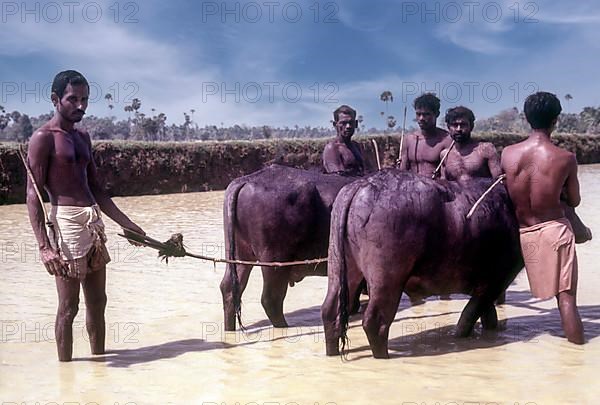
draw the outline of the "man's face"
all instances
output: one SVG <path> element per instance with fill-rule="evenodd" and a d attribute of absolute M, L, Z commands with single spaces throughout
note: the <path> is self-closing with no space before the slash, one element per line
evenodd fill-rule
<path fill-rule="evenodd" d="M 470 139 L 472 128 L 470 123 L 468 119 L 464 118 L 458 118 L 451 121 L 448 125 L 449 134 L 455 142 L 462 143 L 467 141 Z"/>
<path fill-rule="evenodd" d="M 416 119 L 419 126 L 421 130 L 429 130 L 435 128 L 436 126 L 437 115 L 431 110 L 424 108 L 420 107 L 415 110 L 416 114 Z"/>
<path fill-rule="evenodd" d="M 69 83 L 66 87 L 63 96 L 60 100 L 57 100 L 56 107 L 59 114 L 67 121 L 74 123 L 80 122 L 85 114 L 85 110 L 87 109 L 89 97 L 89 87 L 83 84 L 74 86 Z"/>
<path fill-rule="evenodd" d="M 351 117 L 353 116 L 341 112 L 338 116 L 338 121 L 334 123 L 336 130 L 338 136 L 344 139 L 350 139 L 353 135 L 355 131 L 356 125 L 356 120 Z"/>

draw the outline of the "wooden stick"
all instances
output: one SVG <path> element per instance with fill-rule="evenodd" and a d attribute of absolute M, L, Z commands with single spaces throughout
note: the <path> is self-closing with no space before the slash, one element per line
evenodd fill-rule
<path fill-rule="evenodd" d="M 487 195 L 491 192 L 494 187 L 501 182 L 506 178 L 506 174 L 501 174 L 497 179 L 482 195 L 475 203 L 471 209 L 468 213 L 466 217 L 466 219 L 470 219 L 476 209 Z"/>
<path fill-rule="evenodd" d="M 454 146 L 455 145 L 455 141 L 453 140 L 448 150 L 439 163 L 432 175 L 432 179 L 435 179 L 443 164 L 450 152 Z"/>
<path fill-rule="evenodd" d="M 402 151 L 404 138 L 406 125 L 407 110 L 407 106 L 404 107 L 403 121 L 403 125 L 401 135 L 400 145 L 399 152 L 399 157 L 396 164 L 400 164 L 402 160 Z"/>
<path fill-rule="evenodd" d="M 34 177 L 32 172 L 27 162 L 27 160 L 23 150 L 23 145 L 19 144 L 18 152 L 21 159 L 25 167 L 28 176 L 31 181 L 35 191 L 37 195 L 41 205 L 45 218 L 48 219 L 48 215 L 45 207 L 43 199 Z"/>
<path fill-rule="evenodd" d="M 44 201 L 38 186 L 36 182 L 32 172 L 27 162 L 27 159 L 24 152 L 22 144 L 19 144 L 18 152 L 21 159 L 25 167 L 28 176 L 36 193 L 38 198 L 46 221 L 45 224 L 48 229 L 49 237 L 51 245 L 56 251 L 60 253 L 60 246 L 57 239 L 56 234 L 53 223 L 50 219 L 45 207 Z"/>
<path fill-rule="evenodd" d="M 378 167 L 378 170 L 381 170 L 380 156 L 379 155 L 377 143 L 375 139 L 372 139 L 372 143 L 373 143 L 376 156 L 377 163 Z"/>

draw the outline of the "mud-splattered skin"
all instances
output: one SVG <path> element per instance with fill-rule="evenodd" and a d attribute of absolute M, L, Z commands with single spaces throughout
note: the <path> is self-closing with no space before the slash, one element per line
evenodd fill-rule
<path fill-rule="evenodd" d="M 232 259 L 268 262 L 285 262 L 327 257 L 330 215 L 334 200 L 342 187 L 357 178 L 314 172 L 276 165 L 272 165 L 255 173 L 234 180 L 225 191 L 224 211 L 224 231 L 227 258 Z M 283 302 L 289 285 L 299 281 L 308 275 L 326 275 L 327 267 L 325 263 L 285 267 L 263 267 L 263 289 L 261 302 L 270 321 L 277 327 L 287 326 L 283 311 Z M 236 317 L 244 289 L 253 266 L 228 264 L 221 284 L 226 331 L 236 330 Z"/>
<path fill-rule="evenodd" d="M 509 285 L 523 266 L 517 221 L 507 193 L 503 186 L 496 187 L 480 205 L 469 221 L 465 215 L 493 180 L 485 179 L 459 183 L 431 179 L 397 170 L 387 170 L 348 185 L 340 191 L 333 208 L 329 252 L 328 294 L 322 308 L 328 356 L 338 354 L 340 338 L 344 344 L 349 310 L 359 289 L 362 278 L 366 279 L 369 292 L 369 302 L 363 317 L 363 325 L 374 356 L 380 358 L 388 357 L 387 341 L 390 326 L 394 318 L 402 293 L 425 296 L 455 293 L 471 294 L 472 298 L 462 312 L 456 332 L 457 336 L 466 336 L 470 334 L 477 319 L 481 318 L 484 328 L 495 328 L 497 323 L 494 301 Z"/>

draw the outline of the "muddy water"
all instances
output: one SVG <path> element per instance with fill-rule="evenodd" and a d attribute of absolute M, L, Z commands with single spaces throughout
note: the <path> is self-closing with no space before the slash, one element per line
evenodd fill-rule
<path fill-rule="evenodd" d="M 120 229 L 107 219 L 112 259 L 108 272 L 107 355 L 91 357 L 85 332 L 83 299 L 75 323 L 74 362 L 61 364 L 56 359 L 53 325 L 57 300 L 54 281 L 40 265 L 24 205 L 0 206 L 0 402 L 25 404 L 76 403 L 119 404 L 134 403 L 303 404 L 397 403 L 414 404 L 567 404 L 596 403 L 600 393 L 597 372 L 600 368 L 600 303 L 597 292 L 600 288 L 598 240 L 577 247 L 580 265 L 579 304 L 589 342 L 581 348 L 570 344 L 563 338 L 555 302 L 532 299 L 523 271 L 508 292 L 507 303 L 498 310 L 504 329 L 492 334 L 482 334 L 479 325 L 474 337 L 460 341 L 450 336 L 466 299 L 455 295 L 451 301 L 428 300 L 423 306 L 413 307 L 403 298 L 391 331 L 390 347 L 393 358 L 388 361 L 372 360 L 358 317 L 350 325 L 351 352 L 347 361 L 325 357 L 319 309 L 326 291 L 326 278 L 308 278 L 289 290 L 285 306 L 290 329 L 271 329 L 260 306 L 261 274 L 255 269 L 244 297 L 244 316 L 249 333 L 223 333 L 221 300 L 218 286 L 225 268 L 191 258 L 174 259 L 167 264 L 157 260 L 155 251 L 131 247 L 116 235 Z M 153 236 L 165 240 L 174 232 L 183 232 L 188 250 L 210 256 L 223 256 L 221 203 L 223 192 L 116 198 L 115 202 Z M 600 236 L 600 165 L 581 167 L 582 206 L 577 211 Z"/>

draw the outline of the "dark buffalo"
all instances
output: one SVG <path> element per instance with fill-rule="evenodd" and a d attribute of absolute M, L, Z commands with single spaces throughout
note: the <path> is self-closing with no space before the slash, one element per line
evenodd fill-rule
<path fill-rule="evenodd" d="M 268 262 L 286 262 L 326 257 L 328 248 L 330 216 L 333 203 L 340 189 L 355 178 L 309 171 L 277 165 L 273 165 L 259 171 L 232 181 L 225 192 L 224 207 L 224 230 L 227 259 Z M 286 267 L 262 267 L 263 277 L 262 305 L 269 319 L 275 327 L 287 327 L 283 311 L 283 303 L 288 286 L 303 279 L 307 275 L 325 276 L 327 272 L 326 263 Z M 239 316 L 242 296 L 253 265 L 228 264 L 220 287 L 223 298 L 225 330 L 232 331 L 236 328 L 236 314 L 241 325 Z"/>
<path fill-rule="evenodd" d="M 498 184 L 484 200 L 470 219 L 466 221 L 466 214 L 492 182 L 488 179 L 473 181 L 462 188 L 458 183 L 434 180 L 397 170 L 386 170 L 365 179 L 359 180 L 343 188 L 336 199 L 332 213 L 329 257 L 328 292 L 322 307 L 322 316 L 325 330 L 327 355 L 339 354 L 340 339 L 344 351 L 349 312 L 360 290 L 360 284 L 365 277 L 370 298 L 363 316 L 363 326 L 375 358 L 388 358 L 388 334 L 403 292 L 413 296 L 424 296 L 457 293 L 470 294 L 471 298 L 461 314 L 456 331 L 457 336 L 468 336 L 480 317 L 484 328 L 491 329 L 498 325 L 494 301 L 509 285 L 523 267 L 517 220 L 504 186 Z"/>

